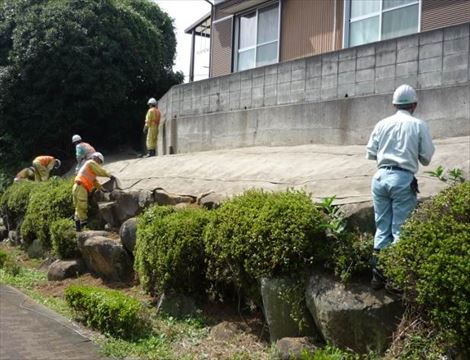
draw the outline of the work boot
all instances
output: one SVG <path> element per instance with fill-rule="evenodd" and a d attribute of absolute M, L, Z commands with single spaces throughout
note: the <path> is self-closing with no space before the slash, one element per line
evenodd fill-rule
<path fill-rule="evenodd" d="M 81 232 L 81 224 L 80 220 L 75 220 L 75 224 L 76 232 Z"/>
<path fill-rule="evenodd" d="M 384 276 L 382 272 L 378 267 L 378 255 L 380 251 L 381 250 L 375 249 L 374 248 L 373 253 L 371 260 L 372 274 L 371 284 L 370 282 L 370 284 L 372 289 L 377 290 L 382 289 L 385 285 L 386 281 Z"/>
<path fill-rule="evenodd" d="M 153 150 L 149 150 L 149 157 L 152 157 L 156 155 L 156 151 L 154 148 Z"/>

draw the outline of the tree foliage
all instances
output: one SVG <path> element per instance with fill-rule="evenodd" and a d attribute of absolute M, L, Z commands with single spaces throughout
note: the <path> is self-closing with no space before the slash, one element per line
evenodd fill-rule
<path fill-rule="evenodd" d="M 19 161 L 28 161 L 41 153 L 48 153 L 62 158 L 72 156 L 70 138 L 73 133 L 78 133 L 98 147 L 111 147 L 131 141 L 137 142 L 142 126 L 146 99 L 151 96 L 158 98 L 173 85 L 182 81 L 181 74 L 172 72 L 176 43 L 172 20 L 155 4 L 147 0 L 5 0 L 0 2 L 0 152 L 3 170 L 19 166 Z"/>

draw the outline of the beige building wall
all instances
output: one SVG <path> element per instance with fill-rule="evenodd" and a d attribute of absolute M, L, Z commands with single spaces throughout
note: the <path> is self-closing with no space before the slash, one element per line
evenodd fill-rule
<path fill-rule="evenodd" d="M 470 22 L 470 0 L 422 0 L 421 31 L 426 31 L 444 27 L 456 25 L 468 22 Z"/>

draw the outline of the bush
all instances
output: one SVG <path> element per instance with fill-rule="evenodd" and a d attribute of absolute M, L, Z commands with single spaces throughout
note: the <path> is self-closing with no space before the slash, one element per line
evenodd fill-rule
<path fill-rule="evenodd" d="M 106 334 L 122 338 L 136 338 L 143 334 L 149 327 L 149 323 L 143 307 L 139 301 L 116 290 L 110 290 L 86 286 L 70 285 L 65 292 L 65 299 L 67 303 L 82 319 L 88 326 L 97 329 Z"/>
<path fill-rule="evenodd" d="M 205 274 L 203 232 L 205 226 L 208 222 L 209 214 L 205 209 L 190 208 L 177 211 L 167 207 L 155 206 L 148 209 L 144 214 L 139 217 L 138 224 L 135 265 L 135 269 L 144 288 L 151 293 L 161 293 L 170 291 L 194 294 L 204 292 Z"/>
<path fill-rule="evenodd" d="M 48 181 L 36 185 L 35 189 L 31 194 L 24 220 L 21 227 L 21 235 L 26 242 L 30 242 L 35 239 L 39 239 L 45 249 L 51 249 L 50 224 L 54 221 L 63 218 L 71 218 L 74 212 L 72 201 L 72 181 L 58 178 L 53 178 Z"/>
<path fill-rule="evenodd" d="M 67 259 L 75 257 L 78 253 L 78 249 L 76 239 L 76 233 L 73 219 L 60 219 L 55 221 L 51 225 L 50 230 L 52 243 L 52 247 L 53 253 L 61 259 Z"/>
<path fill-rule="evenodd" d="M 412 304 L 416 302 L 424 313 L 430 317 L 438 328 L 448 333 L 450 339 L 467 348 L 470 346 L 470 283 L 468 277 L 470 270 L 470 181 L 452 187 L 445 190 L 429 201 L 425 202 L 419 209 L 415 211 L 403 227 L 398 244 L 385 251 L 381 257 L 386 275 L 391 278 L 395 284 L 404 289 L 407 300 Z"/>
<path fill-rule="evenodd" d="M 312 264 L 319 260 L 321 250 L 325 245 L 325 217 L 320 208 L 314 204 L 306 193 L 298 191 L 290 191 L 271 193 L 260 190 L 249 190 L 242 195 L 232 198 L 217 209 L 205 233 L 205 245 L 208 258 L 208 277 L 216 288 L 222 285 L 222 290 L 228 286 L 240 290 L 249 291 L 255 286 L 258 293 L 256 280 L 262 277 L 270 277 L 294 274 L 303 270 L 306 265 Z"/>
<path fill-rule="evenodd" d="M 0 268 L 3 268 L 5 264 L 6 263 L 8 258 L 8 254 L 1 249 L 0 250 Z"/>
<path fill-rule="evenodd" d="M 14 276 L 18 275 L 21 271 L 21 267 L 20 266 L 12 256 L 4 251 L 4 250 L 0 249 L 0 269 L 2 269 L 7 273 L 13 276 Z"/>
<path fill-rule="evenodd" d="M 8 223 L 10 229 L 14 229 L 21 221 L 24 218 L 29 201 L 31 193 L 39 183 L 28 181 L 22 181 L 20 182 L 14 183 L 7 188 L 0 198 L 0 211 L 2 216 L 6 216 Z"/>

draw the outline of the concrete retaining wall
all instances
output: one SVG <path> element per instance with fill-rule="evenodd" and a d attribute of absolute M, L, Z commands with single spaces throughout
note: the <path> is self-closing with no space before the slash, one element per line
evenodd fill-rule
<path fill-rule="evenodd" d="M 160 101 L 164 122 L 159 137 L 159 153 L 186 152 L 259 145 L 295 145 L 311 143 L 352 144 L 365 144 L 376 121 L 395 112 L 391 104 L 391 95 L 396 86 L 406 83 L 417 88 L 420 101 L 416 116 L 428 121 L 434 138 L 469 135 L 470 131 L 470 50 L 469 23 L 466 24 L 342 50 L 320 55 L 173 87 Z"/>

